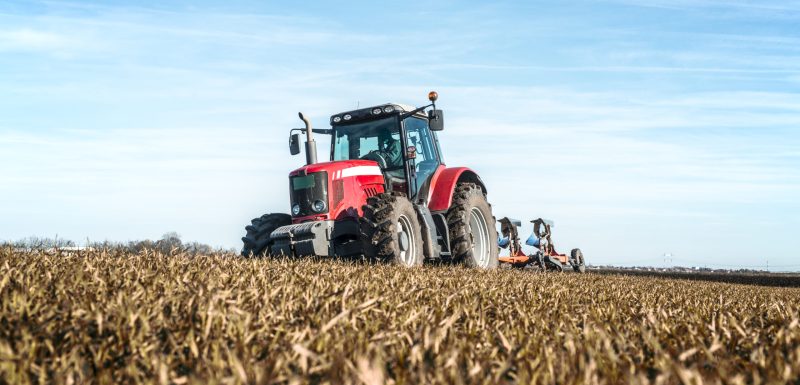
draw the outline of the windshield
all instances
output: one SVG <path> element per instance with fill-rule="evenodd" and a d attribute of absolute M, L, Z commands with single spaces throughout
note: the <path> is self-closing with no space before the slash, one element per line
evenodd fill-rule
<path fill-rule="evenodd" d="M 335 127 L 335 136 L 333 144 L 333 161 L 369 158 L 369 153 L 379 153 L 385 158 L 388 167 L 401 165 L 400 135 L 396 118 L 392 117 L 384 119 L 350 125 Z"/>

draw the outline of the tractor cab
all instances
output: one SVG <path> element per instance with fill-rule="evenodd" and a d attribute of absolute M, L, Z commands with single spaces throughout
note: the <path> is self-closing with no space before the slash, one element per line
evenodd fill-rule
<path fill-rule="evenodd" d="M 438 141 L 434 131 L 442 128 L 441 124 L 429 124 L 431 119 L 441 119 L 441 110 L 435 110 L 428 114 L 409 106 L 400 104 L 387 104 L 378 106 L 351 111 L 332 116 L 330 120 L 332 128 L 331 153 L 331 161 L 358 160 L 370 160 L 377 163 L 385 177 L 387 191 L 400 192 L 413 199 L 442 163 Z"/>

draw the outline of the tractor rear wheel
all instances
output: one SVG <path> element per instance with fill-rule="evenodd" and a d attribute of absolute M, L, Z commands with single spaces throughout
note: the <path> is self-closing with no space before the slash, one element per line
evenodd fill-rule
<path fill-rule="evenodd" d="M 255 256 L 261 256 L 269 253 L 271 244 L 270 239 L 271 233 L 276 229 L 282 226 L 291 224 L 291 215 L 280 213 L 263 214 L 261 217 L 255 218 L 251 221 L 251 225 L 246 226 L 246 236 L 242 237 L 243 245 L 241 255 L 246 257 Z"/>
<path fill-rule="evenodd" d="M 369 198 L 363 208 L 364 216 L 362 221 L 367 242 L 367 256 L 373 256 L 381 261 L 406 266 L 420 266 L 424 263 L 423 244 L 420 223 L 413 205 L 408 199 L 402 196 L 395 196 L 387 193 L 383 193 Z"/>
<path fill-rule="evenodd" d="M 452 203 L 446 215 L 449 229 L 451 252 L 454 261 L 464 263 L 469 266 L 484 268 L 497 268 L 499 251 L 497 240 L 497 232 L 495 228 L 495 219 L 492 213 L 491 208 L 481 188 L 473 183 L 459 183 L 453 194 Z"/>
<path fill-rule="evenodd" d="M 576 248 L 571 250 L 571 256 L 573 263 L 573 268 L 575 272 L 584 273 L 585 271 L 585 264 L 584 257 L 580 249 Z"/>

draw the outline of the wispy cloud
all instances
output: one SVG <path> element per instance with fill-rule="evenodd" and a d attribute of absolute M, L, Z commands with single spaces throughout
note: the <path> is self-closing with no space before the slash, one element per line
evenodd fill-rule
<path fill-rule="evenodd" d="M 739 1 L 717 0 L 646 0 L 642 1 L 612 0 L 611 2 L 626 4 L 632 6 L 679 10 L 702 9 L 712 9 L 730 11 L 744 11 L 749 12 L 749 16 L 753 17 L 753 11 L 759 11 L 766 15 L 779 15 L 784 16 L 788 13 L 795 13 L 795 16 L 800 15 L 800 3 L 793 1 Z"/>
<path fill-rule="evenodd" d="M 77 43 L 65 37 L 58 34 L 26 28 L 0 31 L 0 51 L 41 51 L 53 53 L 59 53 L 64 52 L 77 46 Z"/>

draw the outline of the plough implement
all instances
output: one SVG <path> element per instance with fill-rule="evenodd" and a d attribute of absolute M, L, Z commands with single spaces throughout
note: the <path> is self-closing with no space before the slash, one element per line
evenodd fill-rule
<path fill-rule="evenodd" d="M 581 250 L 577 248 L 571 250 L 570 256 L 556 252 L 552 239 L 552 229 L 555 225 L 552 221 L 540 218 L 531 221 L 533 225 L 533 232 L 526 241 L 527 245 L 535 247 L 537 251 L 531 254 L 526 255 L 522 248 L 517 227 L 521 227 L 522 221 L 505 217 L 500 220 L 502 237 L 498 241 L 500 248 L 509 248 L 509 255 L 499 257 L 499 262 L 505 267 L 523 268 L 530 266 L 543 271 L 562 271 L 566 268 L 571 266 L 575 272 L 585 273 L 585 261 Z"/>

